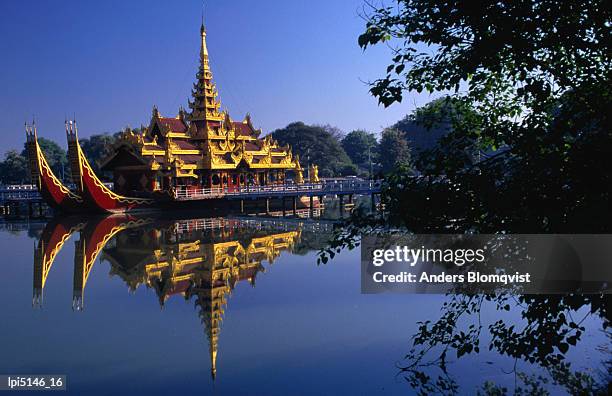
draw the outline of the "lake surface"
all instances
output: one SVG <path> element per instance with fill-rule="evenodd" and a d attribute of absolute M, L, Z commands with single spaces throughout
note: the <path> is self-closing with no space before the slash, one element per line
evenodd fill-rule
<path fill-rule="evenodd" d="M 225 218 L 203 219 L 158 219 L 117 216 L 106 218 L 64 218 L 27 226 L 4 225 L 0 233 L 1 269 L 0 374 L 66 374 L 70 394 L 217 394 L 274 395 L 325 394 L 414 394 L 420 387 L 412 387 L 398 367 L 406 366 L 405 355 L 409 352 L 420 321 L 439 319 L 446 295 L 361 295 L 359 249 L 344 252 L 325 265 L 317 265 L 317 251 L 324 246 L 334 227 L 328 220 L 304 219 Z M 547 367 L 489 350 L 490 333 L 482 331 L 480 352 L 449 358 L 448 375 L 458 385 L 458 394 L 473 394 L 488 381 L 514 390 L 518 371 L 547 376 Z M 574 372 L 580 370 L 603 384 L 609 377 L 605 374 L 610 360 L 609 339 L 602 330 L 602 318 L 583 306 L 574 311 L 585 328 L 577 344 L 561 355 Z M 483 303 L 477 319 L 484 324 L 500 320 L 521 326 L 521 309 L 500 310 L 492 303 Z M 544 386 L 553 393 L 568 393 L 564 386 L 549 383 Z M 437 368 L 425 367 L 423 372 L 435 379 Z M 468 328 L 471 318 L 462 318 L 461 326 Z"/>

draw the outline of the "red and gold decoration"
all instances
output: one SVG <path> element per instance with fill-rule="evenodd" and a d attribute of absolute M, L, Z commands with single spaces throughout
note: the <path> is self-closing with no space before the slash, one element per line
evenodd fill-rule
<path fill-rule="evenodd" d="M 36 130 L 26 127 L 27 144 L 33 182 L 37 184 L 43 198 L 55 209 L 66 212 L 90 211 L 107 212 L 121 212 L 150 209 L 178 202 L 177 197 L 194 196 L 198 199 L 221 199 L 224 193 L 230 193 L 249 186 L 271 186 L 287 184 L 288 172 L 293 173 L 294 181 L 299 184 L 306 182 L 297 156 L 293 156 L 290 145 L 281 146 L 269 135 L 261 137 L 263 131 L 255 128 L 248 113 L 241 121 L 232 120 L 227 110 L 222 110 L 209 62 L 205 28 L 202 24 L 199 68 L 188 105 L 190 111 L 180 108 L 176 117 L 164 117 L 154 106 L 149 126 L 136 130 L 126 129 L 112 148 L 111 153 L 101 163 L 102 171 L 112 173 L 113 185 L 112 190 L 96 175 L 85 156 L 79 143 L 76 121 L 66 123 L 69 156 L 75 191 L 70 191 L 51 171 L 38 144 Z M 309 182 L 318 182 L 317 166 L 309 168 Z"/>

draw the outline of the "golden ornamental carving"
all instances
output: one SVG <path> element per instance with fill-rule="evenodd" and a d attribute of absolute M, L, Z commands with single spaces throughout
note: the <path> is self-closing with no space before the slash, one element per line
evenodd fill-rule
<path fill-rule="evenodd" d="M 238 152 L 232 152 L 231 156 L 234 163 L 235 164 L 237 165 L 241 160 L 242 158 L 242 153 Z"/>
<path fill-rule="evenodd" d="M 168 163 L 172 163 L 174 161 L 174 157 L 172 153 L 167 148 L 165 155 L 165 162 Z"/>
<path fill-rule="evenodd" d="M 243 155 L 243 159 L 250 165 L 252 163 L 253 157 L 252 155 L 246 152 Z"/>
<path fill-rule="evenodd" d="M 310 182 L 313 183 L 317 183 L 320 181 L 318 173 L 318 166 L 313 164 L 314 165 L 311 165 L 309 170 Z"/>
<path fill-rule="evenodd" d="M 222 158 L 220 156 L 216 155 L 212 155 L 211 160 L 212 164 L 217 165 L 223 164 Z"/>
<path fill-rule="evenodd" d="M 175 151 L 180 150 L 180 147 L 175 142 L 170 139 L 168 139 L 168 145 L 171 151 Z"/>

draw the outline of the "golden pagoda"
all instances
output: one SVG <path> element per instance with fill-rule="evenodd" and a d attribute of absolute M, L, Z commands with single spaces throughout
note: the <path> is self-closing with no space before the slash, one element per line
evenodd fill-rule
<path fill-rule="evenodd" d="M 304 180 L 298 156 L 293 156 L 289 145 L 281 146 L 269 135 L 260 138 L 262 131 L 254 127 L 248 113 L 242 121 L 234 121 L 226 110 L 221 111 L 221 105 L 210 66 L 206 38 L 206 30 L 203 23 L 200 31 L 201 39 L 199 67 L 188 104 L 190 112 L 180 108 L 177 117 L 164 117 L 154 106 L 149 126 L 138 131 L 127 129 L 122 133 L 111 154 L 101 164 L 102 170 L 112 172 L 115 191 L 120 194 L 147 194 L 180 190 L 213 189 L 225 189 L 230 190 L 250 185 L 284 184 L 289 171 L 293 172 L 296 181 L 300 182 Z"/>

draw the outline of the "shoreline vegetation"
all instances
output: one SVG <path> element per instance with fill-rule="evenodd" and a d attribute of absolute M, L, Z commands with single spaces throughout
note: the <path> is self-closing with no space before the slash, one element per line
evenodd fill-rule
<path fill-rule="evenodd" d="M 362 49 L 381 44 L 393 48 L 391 62 L 382 77 L 372 82 L 370 92 L 385 107 L 401 101 L 410 92 L 454 92 L 412 114 L 427 128 L 446 128 L 447 132 L 432 146 L 415 154 L 409 161 L 386 173 L 382 201 L 386 211 L 382 217 L 358 211 L 337 232 L 327 248 L 320 250 L 319 263 L 326 263 L 344 249 L 359 247 L 363 235 L 395 233 L 438 234 L 489 233 L 610 233 L 612 221 L 611 201 L 612 137 L 610 127 L 612 51 L 611 44 L 612 9 L 603 1 L 568 1 L 484 2 L 473 8 L 460 1 L 447 2 L 399 0 L 379 3 L 366 2 L 362 13 L 367 25 L 357 41 Z M 608 394 L 612 381 L 612 362 L 609 345 L 601 346 L 602 360 L 577 368 L 568 354 L 584 349 L 585 322 L 601 328 L 606 340 L 612 339 L 609 294 L 525 295 L 500 294 L 469 295 L 458 289 L 448 295 L 437 320 L 420 322 L 398 371 L 416 394 L 477 394 L 481 395 L 530 394 Z M 459 358 L 481 354 L 481 348 L 514 359 L 515 386 L 510 389 L 486 380 L 478 389 L 460 389 L 460 374 L 451 368 Z M 509 322 L 499 319 L 507 311 L 521 319 Z M 416 45 L 425 43 L 427 51 Z"/>
<path fill-rule="evenodd" d="M 330 125 L 309 125 L 299 121 L 291 123 L 270 133 L 281 145 L 290 144 L 295 154 L 300 156 L 302 167 L 306 168 L 310 163 L 319 165 L 319 173 L 321 177 L 360 176 L 364 178 L 381 177 L 400 164 L 410 164 L 411 147 L 433 147 L 431 136 L 441 136 L 448 131 L 445 126 L 428 132 L 412 115 L 408 115 L 392 126 L 376 133 L 359 129 L 347 132 Z M 0 161 L 0 184 L 29 184 L 29 174 L 25 148 L 20 151 L 13 149 L 7 150 Z M 105 176 L 99 168 L 100 162 L 109 154 L 114 143 L 119 139 L 121 132 L 96 134 L 80 139 L 85 154 L 97 174 Z M 71 179 L 66 150 L 54 141 L 39 136 L 39 143 L 54 173 L 68 183 Z M 140 132 L 144 126 L 131 131 Z"/>

